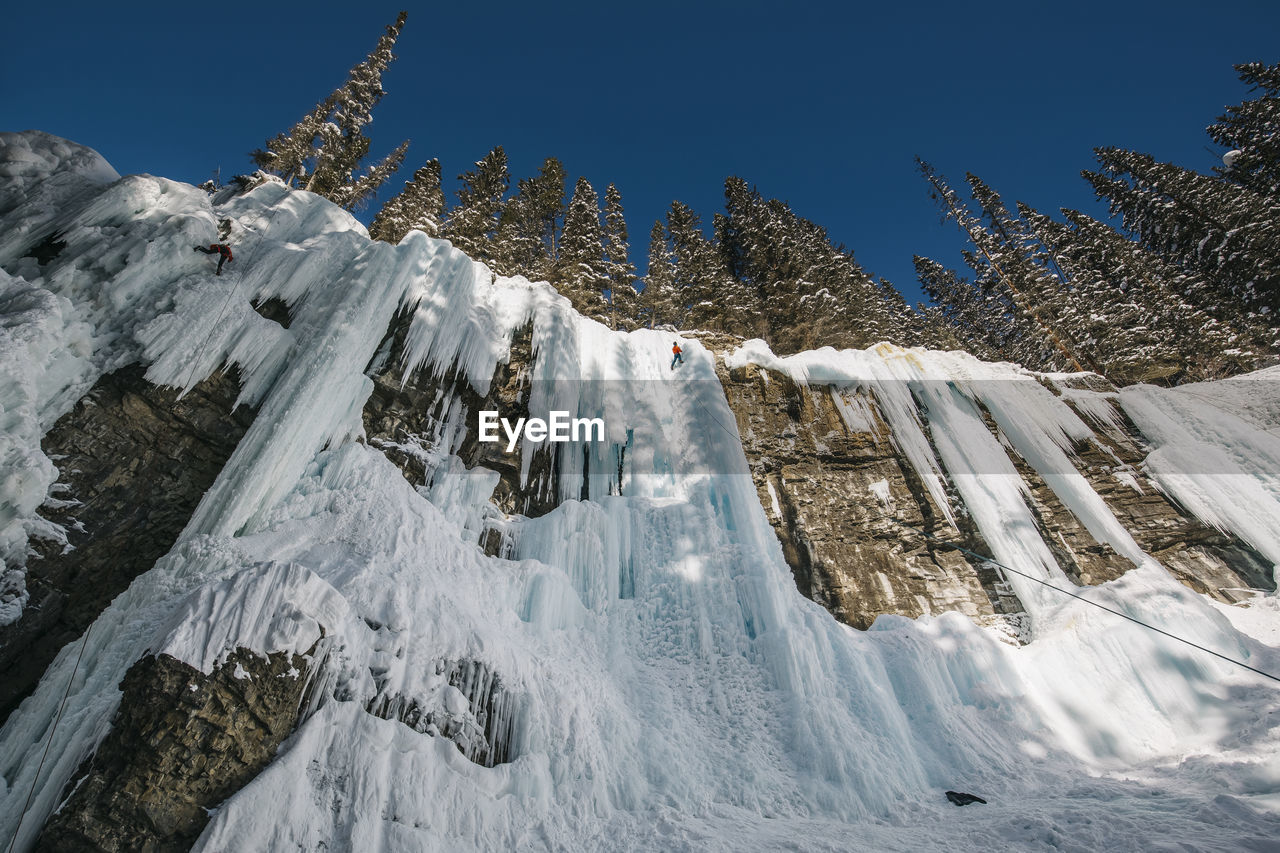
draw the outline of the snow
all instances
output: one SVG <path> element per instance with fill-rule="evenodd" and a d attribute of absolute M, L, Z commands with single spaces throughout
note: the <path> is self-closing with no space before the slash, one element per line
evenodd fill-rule
<path fill-rule="evenodd" d="M 686 363 L 669 372 L 670 331 L 613 332 L 579 316 L 546 285 L 496 277 L 446 243 L 414 232 L 397 247 L 370 243 L 360 223 L 318 197 L 269 182 L 246 194 L 214 196 L 148 176 L 114 179 L 100 159 L 50 136 L 5 135 L 0 175 L 17 173 L 31 204 L 7 209 L 0 260 L 25 322 L 3 328 L 4 473 L 19 472 L 8 530 L 28 530 L 56 472 L 39 453 L 38 437 L 103 371 L 141 360 L 152 380 L 186 388 L 233 362 L 260 413 L 172 551 L 112 603 L 91 628 L 72 682 L 79 642 L 68 645 L 0 734 L 0 838 L 12 833 L 45 743 L 53 741 L 16 849 L 28 850 L 67 782 L 108 730 L 125 670 L 147 652 L 166 652 L 208 673 L 236 649 L 311 655 L 312 700 L 302 723 L 262 774 L 215 809 L 195 850 L 812 849 L 1262 847 L 1280 834 L 1280 770 L 1275 684 L 1025 579 L 1009 578 L 1030 612 L 1032 642 L 1015 648 L 956 612 L 912 620 L 883 615 L 867 633 L 851 630 L 799 594 L 750 475 L 710 350 L 678 335 Z M 776 356 L 760 341 L 726 357 L 729 367 L 756 364 L 810 386 L 832 386 L 847 423 L 872 430 L 875 411 L 949 520 L 954 488 L 998 560 L 1268 671 L 1280 671 L 1272 595 L 1230 613 L 1181 586 L 1142 552 L 1073 467 L 1073 448 L 1094 432 L 1047 382 L 1012 366 L 894 346 Z M 361 434 L 360 415 L 386 326 L 399 309 L 412 312 L 404 374 L 457 372 L 483 392 L 519 329 L 533 323 L 530 416 L 603 417 L 608 435 L 560 455 L 561 505 L 541 518 L 495 518 L 493 472 L 468 471 L 454 455 L 462 411 L 450 406 L 432 446 L 419 446 L 430 480 L 417 489 Z M 1265 550 L 1280 544 L 1275 436 L 1186 394 L 1138 387 L 1121 393 L 1120 405 L 1153 440 L 1152 480 L 1186 506 Z M 1037 530 L 1012 453 L 1037 472 L 1093 533 L 1135 563 L 1135 570 L 1102 587 L 1073 588 Z M 455 746 L 477 747 L 476 689 L 493 693 L 506 762 L 483 768 Z M 219 219 L 230 219 L 237 258 L 219 279 L 190 245 L 211 242 Z M 1178 472 L 1185 456 L 1211 449 L 1230 482 Z M 281 297 L 295 315 L 287 332 L 258 316 L 249 301 Z M 21 252 L 55 231 L 68 248 L 43 268 Z M 501 523 L 510 559 L 488 556 L 474 543 L 488 524 Z M 941 796 L 948 789 L 976 792 L 991 803 L 957 810 Z M 453 684 L 447 673 L 472 661 L 469 679 Z M 66 711 L 55 732 L 50 726 L 70 682 Z M 519 448 L 526 477 L 536 444 Z M 585 449 L 589 501 L 580 500 Z M 626 445 L 620 483 L 615 454 Z"/>

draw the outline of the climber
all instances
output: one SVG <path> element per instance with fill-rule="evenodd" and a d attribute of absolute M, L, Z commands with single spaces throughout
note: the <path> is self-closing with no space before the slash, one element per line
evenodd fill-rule
<path fill-rule="evenodd" d="M 677 342 L 673 342 L 673 346 L 672 350 L 673 354 L 673 359 L 671 365 L 672 371 L 678 363 L 682 363 L 682 350 Z"/>
<path fill-rule="evenodd" d="M 195 246 L 193 251 L 202 252 L 209 255 L 216 254 L 220 256 L 216 272 L 220 277 L 224 263 L 234 260 L 230 246 L 224 243 L 215 243 L 206 248 L 203 246 Z"/>

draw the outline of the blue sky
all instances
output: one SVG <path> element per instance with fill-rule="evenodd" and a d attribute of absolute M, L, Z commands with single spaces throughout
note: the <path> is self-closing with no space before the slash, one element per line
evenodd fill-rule
<path fill-rule="evenodd" d="M 918 153 L 956 182 L 972 170 L 1005 195 L 1048 211 L 1067 205 L 1099 212 L 1078 172 L 1090 166 L 1093 146 L 1117 144 L 1206 171 L 1218 161 L 1202 128 L 1245 94 L 1230 65 L 1247 60 L 1280 61 L 1280 2 L 1236 0 L 1224 11 L 1190 0 L 1124 2 L 822 3 L 558 3 L 531 3 L 23 3 L 5 13 L 8 41 L 0 57 L 0 130 L 43 129 L 97 148 L 121 173 L 148 172 L 198 183 L 220 166 L 224 176 L 247 169 L 247 152 L 292 123 L 345 78 L 403 6 L 410 11 L 371 131 L 376 155 L 409 137 L 413 143 L 396 188 L 425 160 L 437 156 L 449 181 L 498 143 L 506 148 L 514 177 L 532 174 L 547 155 L 561 158 L 572 180 L 583 174 L 600 190 L 611 180 L 622 190 L 636 260 L 642 263 L 649 227 L 676 198 L 693 206 L 707 223 L 722 206 L 723 178 L 736 173 L 825 228 L 870 270 L 893 281 L 911 300 L 919 298 L 910 259 L 917 252 L 958 267 L 961 241 L 952 224 L 942 225 L 911 160 Z"/>

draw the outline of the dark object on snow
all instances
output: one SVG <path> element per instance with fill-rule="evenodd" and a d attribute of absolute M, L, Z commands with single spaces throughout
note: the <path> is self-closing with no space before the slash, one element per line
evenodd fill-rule
<path fill-rule="evenodd" d="M 229 245 L 222 243 L 215 243 L 206 248 L 202 246 L 198 246 L 194 247 L 194 251 L 202 252 L 209 255 L 218 254 L 220 257 L 215 275 L 220 275 L 224 264 L 234 259 Z"/>
<path fill-rule="evenodd" d="M 682 351 L 678 344 L 673 342 L 673 359 L 671 364 L 671 368 L 673 371 L 677 363 L 682 363 Z"/>
<path fill-rule="evenodd" d="M 945 794 L 948 800 L 957 806 L 964 806 L 973 803 L 987 804 L 986 800 L 971 794 L 952 791 L 946 791 Z"/>

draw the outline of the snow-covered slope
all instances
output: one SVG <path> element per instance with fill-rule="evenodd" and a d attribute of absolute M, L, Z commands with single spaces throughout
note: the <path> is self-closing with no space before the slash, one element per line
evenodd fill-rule
<path fill-rule="evenodd" d="M 799 594 L 759 501 L 708 349 L 681 337 L 687 363 L 669 372 L 670 333 L 615 333 L 574 313 L 548 286 L 494 276 L 447 244 L 414 232 L 398 247 L 370 242 L 359 223 L 318 197 L 269 182 L 247 193 L 215 196 L 149 175 L 118 179 L 93 152 L 40 134 L 0 135 L 3 337 L 0 545 L 16 591 L 25 543 L 57 472 L 38 447 L 40 434 L 104 372 L 141 359 L 151 380 L 188 389 L 225 363 L 238 364 L 245 396 L 260 412 L 172 552 L 116 599 L 92 627 L 61 722 L 50 731 L 80 647 L 69 645 L 0 733 L 0 836 L 13 833 L 45 747 L 50 751 L 17 846 L 28 850 L 77 767 L 107 732 L 125 670 L 146 652 L 167 652 L 207 673 L 232 650 L 323 652 L 309 713 L 266 771 L 216 810 L 197 850 L 812 849 L 1250 847 L 1280 836 L 1277 684 L 1026 580 L 1011 578 L 1031 617 L 1034 641 L 1015 649 L 957 614 L 917 620 L 883 616 L 868 633 L 851 630 Z M 755 342 L 729 357 L 769 365 L 799 379 L 872 388 L 902 450 L 943 507 L 949 478 L 1000 561 L 1070 587 L 1027 515 L 1019 474 L 981 418 L 978 403 L 1095 536 L 1139 565 L 1120 580 L 1075 592 L 1275 673 L 1280 651 L 1247 634 L 1146 556 L 1069 463 L 1070 443 L 1092 431 L 1047 385 L 1014 367 L 884 345 L 862 352 L 817 351 L 779 359 Z M 415 489 L 380 452 L 358 441 L 368 376 L 389 323 L 401 308 L 413 311 L 403 371 L 462 372 L 482 394 L 517 330 L 533 323 L 532 413 L 561 410 L 606 420 L 607 441 L 561 455 L 563 503 L 542 518 L 513 520 L 512 560 L 484 555 L 470 525 L 497 480 L 449 467 L 432 489 Z M 1259 425 L 1158 389 L 1133 388 L 1117 401 L 1155 442 L 1154 477 L 1196 513 L 1280 561 L 1280 440 Z M 482 724 L 442 673 L 456 661 L 478 662 L 500 682 L 504 764 L 473 764 L 453 743 L 369 710 L 416 706 L 463 727 Z M 225 218 L 237 256 L 220 279 L 193 245 L 213 242 Z M 290 329 L 265 320 L 249 304 L 273 296 L 291 304 Z M 947 788 L 982 794 L 991 804 L 957 810 L 941 796 Z M 594 500 L 577 501 L 585 464 Z M 41 244 L 54 254 L 42 263 L 28 253 Z M 615 461 L 627 446 L 621 484 Z"/>

